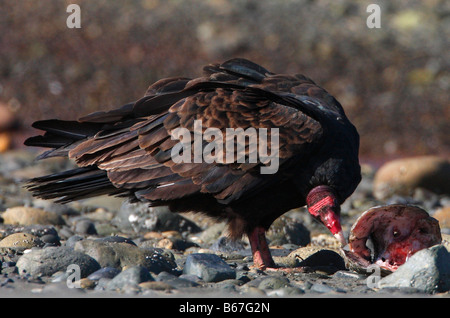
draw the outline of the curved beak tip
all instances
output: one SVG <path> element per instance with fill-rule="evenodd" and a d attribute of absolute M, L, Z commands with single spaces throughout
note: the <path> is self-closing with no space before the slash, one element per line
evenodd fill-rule
<path fill-rule="evenodd" d="M 342 248 L 343 247 L 347 245 L 347 242 L 342 231 L 337 232 L 339 233 L 334 234 L 335 238 L 340 242 Z"/>

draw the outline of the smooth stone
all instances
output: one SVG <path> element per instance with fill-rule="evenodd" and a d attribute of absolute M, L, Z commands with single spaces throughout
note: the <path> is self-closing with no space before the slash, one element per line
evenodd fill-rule
<path fill-rule="evenodd" d="M 289 286 L 290 282 L 288 278 L 279 276 L 271 276 L 273 277 L 269 277 L 265 278 L 259 283 L 258 288 L 265 290 L 274 290 L 282 288 Z"/>
<path fill-rule="evenodd" d="M 59 246 L 61 245 L 59 236 L 52 234 L 47 234 L 40 237 L 41 241 L 46 244 L 52 246 Z"/>
<path fill-rule="evenodd" d="M 94 224 L 91 220 L 82 219 L 82 220 L 77 221 L 75 225 L 75 232 L 81 234 L 92 235 L 96 235 L 97 233 L 97 231 Z"/>
<path fill-rule="evenodd" d="M 276 219 L 267 232 L 267 238 L 270 242 L 270 245 L 274 245 L 293 244 L 301 246 L 305 246 L 309 244 L 311 240 L 310 237 L 310 232 L 306 226 L 301 222 L 293 218 L 285 216 L 283 216 L 277 219 Z"/>
<path fill-rule="evenodd" d="M 80 288 L 85 289 L 94 289 L 96 285 L 96 282 L 88 278 L 83 278 L 78 282 L 80 287 Z"/>
<path fill-rule="evenodd" d="M 332 274 L 337 271 L 346 269 L 344 260 L 341 255 L 334 250 L 319 247 L 311 246 L 302 247 L 293 251 L 286 257 L 282 258 L 281 262 L 285 264 L 290 267 L 309 267 L 318 269 L 322 269 Z"/>
<path fill-rule="evenodd" d="M 123 231 L 127 232 L 131 231 L 139 233 L 141 232 L 158 231 L 162 232 L 174 230 L 183 233 L 183 232 L 196 233 L 200 232 L 201 228 L 188 219 L 177 213 L 173 213 L 166 207 L 150 207 L 146 204 L 140 203 L 134 203 L 124 202 L 116 216 L 111 223 Z"/>
<path fill-rule="evenodd" d="M 242 241 L 238 240 L 233 240 L 228 237 L 224 236 L 222 236 L 211 245 L 210 249 L 215 252 L 230 253 L 239 253 L 239 252 L 244 250 L 245 248 L 244 244 Z"/>
<path fill-rule="evenodd" d="M 176 276 L 166 272 L 160 272 L 155 279 L 157 281 L 165 282 L 166 283 L 174 288 L 188 288 L 195 287 L 199 285 L 195 280 L 191 279 L 185 275 L 182 275 L 179 277 Z"/>
<path fill-rule="evenodd" d="M 31 234 L 25 233 L 15 233 L 10 235 L 9 235 L 1 240 L 0 243 L 0 247 L 14 248 L 18 248 L 29 249 L 33 247 L 41 246 L 44 244 L 43 243 L 38 237 Z"/>
<path fill-rule="evenodd" d="M 70 265 L 74 264 L 80 267 L 81 278 L 86 277 L 100 268 L 100 266 L 96 260 L 85 254 L 67 247 L 50 247 L 43 249 L 34 249 L 20 257 L 17 263 L 18 272 L 22 275 L 29 274 L 34 277 L 37 276 L 50 276 L 58 271 L 66 271 Z"/>
<path fill-rule="evenodd" d="M 376 172 L 373 183 L 374 194 L 377 199 L 385 199 L 395 194 L 400 195 L 413 195 L 415 188 L 423 188 L 438 194 L 450 194 L 450 183 L 447 181 L 450 180 L 450 161 L 445 158 L 437 156 L 422 156 L 418 157 L 403 158 L 390 161 L 386 163 Z"/>
<path fill-rule="evenodd" d="M 95 241 L 99 242 L 118 243 L 125 243 L 130 244 L 136 246 L 136 244 L 130 239 L 120 236 L 106 236 L 108 237 L 104 237 L 96 239 Z"/>
<path fill-rule="evenodd" d="M 163 238 L 156 243 L 156 247 L 173 250 L 183 251 L 190 247 L 197 246 L 196 244 L 179 238 Z"/>
<path fill-rule="evenodd" d="M 236 279 L 236 272 L 224 261 L 218 256 L 214 254 L 205 254 L 195 253 L 188 255 L 183 272 L 183 273 L 195 275 L 202 279 L 203 281 L 208 282 L 216 282 L 221 281 L 227 279 Z"/>
<path fill-rule="evenodd" d="M 437 292 L 446 292 L 450 290 L 450 254 L 443 245 L 437 245 L 430 248 L 421 250 L 417 252 L 409 258 L 407 262 L 402 265 L 393 273 L 388 276 L 381 279 L 379 282 L 379 288 L 413 288 L 425 293 L 431 294 Z"/>
<path fill-rule="evenodd" d="M 83 252 L 97 260 L 101 267 L 110 267 L 122 269 L 127 266 L 141 265 L 148 269 L 149 271 L 157 274 L 163 271 L 167 271 L 171 272 L 175 270 L 177 266 L 175 262 L 172 254 L 167 251 L 160 249 L 142 249 L 128 243 L 113 243 L 87 239 L 75 243 L 75 250 Z"/>
<path fill-rule="evenodd" d="M 71 235 L 73 236 L 69 237 L 65 243 L 66 248 L 67 247 L 74 248 L 75 244 L 78 242 L 83 240 L 83 237 L 82 237 L 78 235 Z"/>
<path fill-rule="evenodd" d="M 212 225 L 208 227 L 203 231 L 198 236 L 201 241 L 208 244 L 212 244 L 218 240 L 223 234 L 226 230 L 227 226 L 225 222 L 220 222 Z"/>
<path fill-rule="evenodd" d="M 330 286 L 324 283 L 315 283 L 311 286 L 310 290 L 314 292 L 321 293 L 328 293 L 336 291 Z"/>
<path fill-rule="evenodd" d="M 149 281 L 141 283 L 139 285 L 142 289 L 146 289 L 162 291 L 169 291 L 173 289 L 174 289 L 174 287 L 164 282 L 160 281 Z"/>
<path fill-rule="evenodd" d="M 109 290 L 123 290 L 127 286 L 133 286 L 131 287 L 137 286 L 141 283 L 154 280 L 150 273 L 145 267 L 141 266 L 134 266 L 126 269 L 116 276 L 107 284 L 106 289 Z"/>
<path fill-rule="evenodd" d="M 280 297 L 284 297 L 300 295 L 305 294 L 305 290 L 304 292 L 302 289 L 290 286 L 289 286 L 281 288 L 270 291 L 267 291 L 267 296 L 274 297 L 272 296 Z"/>
<path fill-rule="evenodd" d="M 98 270 L 86 277 L 93 281 L 97 281 L 103 278 L 109 278 L 111 279 L 118 275 L 121 271 L 119 269 L 110 267 L 105 267 Z"/>
<path fill-rule="evenodd" d="M 36 224 L 47 225 L 64 225 L 65 223 L 62 217 L 55 213 L 46 211 L 41 209 L 21 206 L 9 208 L 0 216 L 4 219 L 4 224 L 23 225 L 27 226 Z"/>

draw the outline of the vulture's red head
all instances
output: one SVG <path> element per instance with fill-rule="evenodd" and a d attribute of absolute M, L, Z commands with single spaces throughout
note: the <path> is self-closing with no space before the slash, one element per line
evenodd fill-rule
<path fill-rule="evenodd" d="M 343 246 L 347 244 L 341 228 L 340 219 L 340 205 L 338 201 L 334 189 L 328 186 L 322 185 L 323 186 L 318 186 L 312 189 L 307 196 L 306 202 L 309 213 L 314 217 L 324 224 Z"/>

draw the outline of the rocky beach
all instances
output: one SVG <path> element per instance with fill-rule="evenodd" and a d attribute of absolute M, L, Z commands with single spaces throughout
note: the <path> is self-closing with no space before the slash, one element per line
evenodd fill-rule
<path fill-rule="evenodd" d="M 421 207 L 439 221 L 443 238 L 443 243 L 416 253 L 394 273 L 387 275 L 374 267 L 364 272 L 350 268 L 336 240 L 302 208 L 290 211 L 274 222 L 267 235 L 275 262 L 286 267 L 303 269 L 290 272 L 265 272 L 252 268 L 252 258 L 247 238 L 234 242 L 227 239 L 226 225 L 199 214 L 174 214 L 164 207 L 150 208 L 140 203 L 132 204 L 123 199 L 104 196 L 63 205 L 33 198 L 24 187 L 28 178 L 72 167 L 73 163 L 62 159 L 35 161 L 36 153 L 18 150 L 0 153 L 0 258 L 1 264 L 0 297 L 113 297 L 122 296 L 145 297 L 217 297 L 221 298 L 254 297 L 278 298 L 307 297 L 448 297 L 450 288 L 449 219 L 450 197 L 444 193 L 434 193 L 446 185 L 438 183 L 449 177 L 448 160 L 440 158 L 410 158 L 399 163 L 403 179 L 398 178 L 393 170 L 388 174 L 383 172 L 386 168 L 395 170 L 391 163 L 378 168 L 363 164 L 363 180 L 355 192 L 342 206 L 342 222 L 346 236 L 360 214 L 373 206 L 391 204 L 409 204 Z M 431 173 L 446 178 L 436 178 L 434 183 L 427 178 Z"/>
<path fill-rule="evenodd" d="M 349 1 L 266 0 L 114 1 L 24 1 L 5 0 L 0 7 L 0 153 L 0 297 L 154 298 L 167 311 L 212 313 L 212 307 L 199 307 L 203 298 L 218 298 L 224 300 L 263 299 L 248 307 L 227 307 L 228 312 L 263 310 L 264 300 L 311 298 L 450 298 L 450 211 L 449 72 L 450 2 L 445 0 Z M 362 165 L 362 180 L 355 191 L 341 206 L 341 219 L 345 238 L 351 238 L 352 229 L 362 215 L 375 207 L 390 205 L 418 206 L 439 222 L 442 243 L 418 251 L 392 274 L 374 265 L 363 266 L 350 257 L 349 246 L 342 249 L 331 233 L 302 207 L 289 211 L 275 221 L 267 233 L 270 250 L 276 263 L 287 271 L 262 271 L 254 268 L 248 237 L 234 242 L 227 237 L 227 225 L 195 213 L 176 214 L 163 207 L 149 207 L 143 203 L 130 203 L 121 198 L 102 196 L 64 204 L 34 198 L 26 188 L 28 179 L 76 168 L 74 162 L 60 158 L 36 161 L 43 148 L 24 147 L 24 141 L 37 133 L 31 124 L 46 119 L 74 120 L 89 113 L 110 110 L 141 98 L 151 84 L 162 78 L 176 76 L 193 78 L 200 76 L 203 65 L 238 57 L 249 59 L 276 73 L 301 74 L 311 78 L 339 101 L 359 135 L 359 161 Z M 162 301 L 189 298 L 177 308 Z M 403 317 L 405 306 L 390 306 L 383 314 L 395 307 Z M 366 244 L 370 250 L 378 249 L 373 239 Z M 44 314 L 60 314 L 56 311 L 45 308 Z M 346 315 L 354 308 L 340 306 Z M 34 316 L 37 307 L 28 306 Z M 378 312 L 385 308 L 371 306 Z M 91 314 L 89 307 L 83 314 Z"/>

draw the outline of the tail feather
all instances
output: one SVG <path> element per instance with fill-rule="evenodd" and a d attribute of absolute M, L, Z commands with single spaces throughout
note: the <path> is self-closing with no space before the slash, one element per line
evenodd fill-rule
<path fill-rule="evenodd" d="M 71 140 L 80 140 L 86 138 L 95 134 L 102 128 L 103 124 L 85 122 L 81 123 L 77 121 L 68 121 L 53 119 L 49 120 L 36 121 L 32 125 L 34 128 L 46 131 L 48 136 L 56 136 L 63 137 L 67 138 Z"/>
<path fill-rule="evenodd" d="M 93 166 L 88 167 L 78 168 L 62 172 L 36 178 L 29 180 L 26 186 L 34 196 L 44 199 L 58 199 L 54 202 L 63 203 L 106 194 L 109 195 L 131 195 L 130 190 L 116 188 L 107 177 L 106 171 L 101 170 Z"/>

